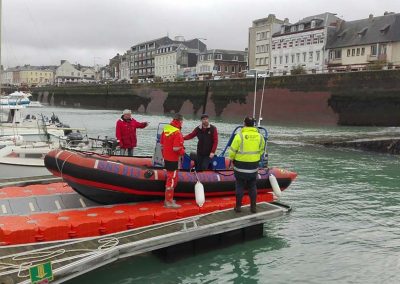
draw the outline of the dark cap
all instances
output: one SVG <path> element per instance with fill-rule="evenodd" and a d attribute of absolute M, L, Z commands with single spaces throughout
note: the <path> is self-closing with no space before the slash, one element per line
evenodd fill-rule
<path fill-rule="evenodd" d="M 181 114 L 177 113 L 176 113 L 173 118 L 175 120 L 183 121 L 183 116 Z"/>
<path fill-rule="evenodd" d="M 248 127 L 253 127 L 255 124 L 255 119 L 249 116 L 248 116 L 246 117 L 245 117 L 244 121 L 244 125 Z"/>
<path fill-rule="evenodd" d="M 201 115 L 201 119 L 205 118 L 209 118 L 208 114 L 204 113 Z"/>

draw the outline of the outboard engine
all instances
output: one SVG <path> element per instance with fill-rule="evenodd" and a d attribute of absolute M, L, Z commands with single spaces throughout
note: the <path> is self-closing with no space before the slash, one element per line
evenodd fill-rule
<path fill-rule="evenodd" d="M 118 145 L 118 143 L 117 139 L 113 138 L 108 138 L 106 136 L 104 140 L 102 140 L 102 146 L 105 151 L 108 155 L 113 155 L 115 152 Z"/>
<path fill-rule="evenodd" d="M 73 132 L 69 130 L 71 132 L 67 135 L 66 136 L 66 140 L 68 144 L 68 145 L 72 146 L 76 146 L 83 141 L 83 137 L 81 133 L 79 132 Z"/>

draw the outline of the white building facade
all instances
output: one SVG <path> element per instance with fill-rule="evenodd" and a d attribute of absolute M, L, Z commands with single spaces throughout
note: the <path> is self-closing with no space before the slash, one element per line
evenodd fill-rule
<path fill-rule="evenodd" d="M 271 55 L 271 71 L 273 74 L 280 75 L 290 74 L 291 70 L 300 66 L 309 73 L 317 73 L 324 72 L 327 68 L 326 62 L 327 56 L 325 49 L 325 45 L 327 38 L 327 27 L 336 23 L 339 19 L 334 14 L 328 13 L 308 17 L 294 24 L 286 24 L 282 25 L 281 30 L 272 36 Z"/>
<path fill-rule="evenodd" d="M 82 82 L 82 72 L 74 67 L 73 65 L 66 60 L 61 60 L 61 64 L 56 70 L 55 77 L 55 81 L 57 84 L 62 83 Z"/>

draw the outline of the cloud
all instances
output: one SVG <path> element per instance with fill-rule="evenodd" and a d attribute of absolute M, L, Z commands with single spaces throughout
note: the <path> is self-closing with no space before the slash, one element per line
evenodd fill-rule
<path fill-rule="evenodd" d="M 279 1 L 269 0 L 158 0 L 148 1 L 125 0 L 3 0 L 3 16 L 2 63 L 7 66 L 30 64 L 34 65 L 57 64 L 63 59 L 91 66 L 96 56 L 96 63 L 106 64 L 117 53 L 123 53 L 137 43 L 168 35 L 172 38 L 177 35 L 182 35 L 187 39 L 199 37 L 205 38 L 209 48 L 233 49 L 243 50 L 248 44 L 248 30 L 254 19 L 262 18 L 273 12 L 279 19 L 288 18 L 292 23 L 308 16 L 325 12 L 331 12 L 350 20 L 365 18 L 370 14 L 381 15 L 386 11 L 400 12 L 400 1 L 382 0 L 339 0 L 335 1 L 317 0 L 312 1 L 300 0 L 283 0 Z"/>

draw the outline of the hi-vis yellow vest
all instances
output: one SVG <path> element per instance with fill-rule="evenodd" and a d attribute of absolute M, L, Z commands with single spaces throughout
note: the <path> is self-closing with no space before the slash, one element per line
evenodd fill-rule
<path fill-rule="evenodd" d="M 242 162 L 256 162 L 260 161 L 261 157 L 264 152 L 265 142 L 263 137 L 258 131 L 257 127 L 243 127 L 241 131 L 235 135 L 235 136 L 230 147 L 229 154 L 229 159 Z"/>

